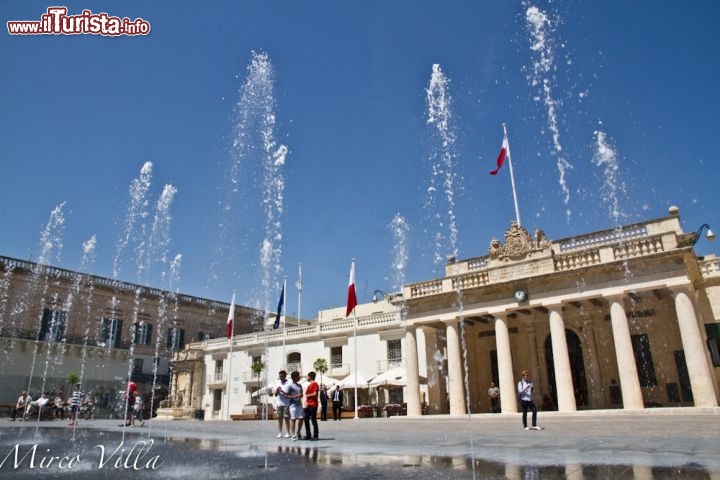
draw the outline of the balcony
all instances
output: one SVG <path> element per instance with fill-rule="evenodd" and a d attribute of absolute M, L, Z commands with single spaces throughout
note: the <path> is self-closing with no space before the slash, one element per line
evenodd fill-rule
<path fill-rule="evenodd" d="M 222 373 L 216 372 L 208 378 L 208 387 L 212 389 L 225 388 L 226 382 L 226 375 Z"/>

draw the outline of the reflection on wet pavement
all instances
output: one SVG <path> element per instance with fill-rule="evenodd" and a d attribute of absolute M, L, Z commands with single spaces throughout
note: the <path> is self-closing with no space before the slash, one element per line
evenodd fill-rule
<path fill-rule="evenodd" d="M 689 465 L 678 467 L 654 467 L 643 465 L 598 465 L 571 463 L 564 465 L 521 465 L 475 460 L 474 471 L 470 455 L 453 457 L 428 455 L 355 454 L 339 454 L 313 442 L 301 442 L 265 448 L 239 441 L 174 437 L 154 438 L 133 433 L 122 436 L 120 432 L 78 431 L 74 437 L 70 430 L 52 429 L 36 432 L 3 429 L 0 439 L 0 478 L 66 478 L 70 479 L 185 478 L 207 479 L 224 478 L 255 479 L 275 477 L 281 471 L 298 480 L 321 478 L 330 480 L 341 479 L 461 479 L 474 478 L 520 480 L 549 479 L 586 480 L 601 479 L 684 479 L 691 480 L 718 478 L 699 466 Z"/>

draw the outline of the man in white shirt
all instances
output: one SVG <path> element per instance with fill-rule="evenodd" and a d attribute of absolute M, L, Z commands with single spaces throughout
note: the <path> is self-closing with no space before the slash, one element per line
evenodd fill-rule
<path fill-rule="evenodd" d="M 276 412 L 278 419 L 278 428 L 279 432 L 277 436 L 279 438 L 283 438 L 283 423 L 285 424 L 286 432 L 284 436 L 286 438 L 290 438 L 290 416 L 289 407 L 291 402 L 287 395 L 290 391 L 291 382 L 287 378 L 287 373 L 284 369 L 279 372 L 279 380 L 273 392 L 276 398 L 275 402 Z"/>
<path fill-rule="evenodd" d="M 537 409 L 533 401 L 534 387 L 532 380 L 530 380 L 528 371 L 522 371 L 522 378 L 518 383 L 517 389 L 523 413 L 522 416 L 523 426 L 525 430 L 542 430 L 542 428 L 537 425 Z M 528 428 L 527 421 L 527 414 L 528 410 L 532 410 L 532 426 Z"/>

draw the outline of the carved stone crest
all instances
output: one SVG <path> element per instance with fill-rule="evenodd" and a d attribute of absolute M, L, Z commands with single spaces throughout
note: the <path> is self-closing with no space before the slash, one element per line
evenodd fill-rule
<path fill-rule="evenodd" d="M 506 261 L 515 260 L 522 260 L 534 252 L 542 250 L 549 247 L 550 243 L 541 229 L 535 229 L 535 238 L 533 239 L 525 228 L 512 221 L 510 227 L 505 233 L 505 242 L 503 245 L 497 238 L 493 238 L 490 243 L 488 254 L 491 259 L 496 259 Z"/>

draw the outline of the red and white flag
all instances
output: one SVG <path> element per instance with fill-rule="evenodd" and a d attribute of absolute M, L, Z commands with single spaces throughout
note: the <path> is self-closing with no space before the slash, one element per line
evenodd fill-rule
<path fill-rule="evenodd" d="M 350 314 L 357 305 L 357 300 L 355 288 L 355 263 L 353 259 L 351 266 L 348 288 L 348 297 L 347 302 L 346 317 L 350 315 Z"/>
<path fill-rule="evenodd" d="M 233 335 L 234 322 L 235 310 L 235 293 L 233 293 L 227 321 L 227 339 L 231 339 Z"/>
<path fill-rule="evenodd" d="M 497 168 L 495 170 L 488 172 L 492 175 L 497 175 L 497 174 L 504 163 L 506 157 L 509 153 L 509 145 L 508 141 L 507 136 L 505 136 L 502 143 L 502 147 L 496 161 Z"/>

